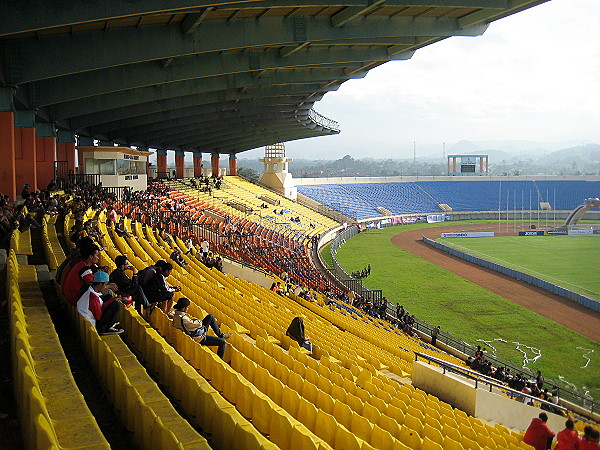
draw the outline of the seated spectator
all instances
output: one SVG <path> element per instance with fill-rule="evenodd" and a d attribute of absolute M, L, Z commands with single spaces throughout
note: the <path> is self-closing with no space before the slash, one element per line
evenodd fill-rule
<path fill-rule="evenodd" d="M 584 429 L 584 435 L 581 439 L 579 446 L 579 450 L 599 450 L 600 448 L 599 439 L 600 441 L 600 434 L 597 430 L 592 427 L 588 425 Z"/>
<path fill-rule="evenodd" d="M 180 249 L 176 247 L 175 247 L 172 252 L 170 256 L 170 257 L 175 263 L 184 268 L 185 268 L 187 264 L 183 257 L 183 256 Z"/>
<path fill-rule="evenodd" d="M 579 446 L 580 440 L 577 431 L 574 430 L 574 422 L 569 418 L 565 423 L 565 428 L 556 435 L 557 440 L 557 444 L 553 450 L 577 450 L 581 447 Z"/>
<path fill-rule="evenodd" d="M 87 289 L 93 282 L 94 274 L 97 270 L 97 266 L 99 259 L 100 248 L 97 245 L 93 244 L 80 249 L 80 259 L 73 265 L 69 271 L 63 274 L 63 279 L 61 284 L 62 288 L 62 293 L 68 303 L 75 306 L 83 291 Z"/>
<path fill-rule="evenodd" d="M 534 450 L 546 450 L 551 448 L 552 439 L 554 438 L 555 434 L 548 427 L 546 423 L 548 419 L 547 413 L 541 412 L 537 418 L 533 418 L 522 440 L 536 449 Z"/>
<path fill-rule="evenodd" d="M 155 265 L 155 272 L 149 280 L 142 286 L 147 299 L 151 305 L 160 303 L 165 314 L 169 314 L 173 304 L 173 297 L 175 292 L 181 291 L 181 286 L 176 286 L 174 287 L 167 284 L 166 280 L 171 274 L 173 267 L 170 263 L 164 263 L 161 268 Z"/>
<path fill-rule="evenodd" d="M 135 307 L 138 313 L 142 313 L 142 308 L 149 308 L 150 305 L 141 287 L 138 283 L 137 269 L 133 265 L 129 265 L 126 256 L 120 255 L 115 258 L 116 269 L 110 274 L 110 281 L 117 285 L 117 292 L 121 295 L 130 295 L 135 303 Z M 127 270 L 133 271 L 130 279 L 125 272 Z"/>
<path fill-rule="evenodd" d="M 281 296 L 284 296 L 283 289 L 282 291 L 281 286 L 279 282 L 275 282 L 271 285 L 270 290 Z"/>
<path fill-rule="evenodd" d="M 115 233 L 120 237 L 130 237 L 133 235 L 130 233 L 125 229 L 123 224 L 119 224 L 115 230 Z"/>
<path fill-rule="evenodd" d="M 286 332 L 286 335 L 295 340 L 302 347 L 312 352 L 312 343 L 310 343 L 309 338 L 305 336 L 305 331 L 302 317 L 295 317 L 292 321 Z"/>
<path fill-rule="evenodd" d="M 100 335 L 120 334 L 124 330 L 115 326 L 119 310 L 119 302 L 114 298 L 103 300 L 102 293 L 109 281 L 109 275 L 105 272 L 99 271 L 94 274 L 92 282 L 88 288 L 80 297 L 76 303 L 78 312 L 87 320 L 90 321 Z"/>
<path fill-rule="evenodd" d="M 190 300 L 182 296 L 177 302 L 174 308 L 175 312 L 173 319 L 172 325 L 176 328 L 181 330 L 202 345 L 209 346 L 218 346 L 217 354 L 222 360 L 223 358 L 226 346 L 226 339 L 230 338 L 232 334 L 226 334 L 222 333 L 214 316 L 210 313 L 201 321 L 197 319 L 192 319 L 187 313 L 190 304 Z M 216 336 L 206 334 L 209 328 L 212 329 Z"/>

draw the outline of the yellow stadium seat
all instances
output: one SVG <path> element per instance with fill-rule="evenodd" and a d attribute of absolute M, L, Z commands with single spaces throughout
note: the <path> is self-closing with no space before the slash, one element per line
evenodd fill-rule
<path fill-rule="evenodd" d="M 333 414 L 335 401 L 330 395 L 323 391 L 319 389 L 317 396 L 317 407 L 325 412 L 329 414 Z"/>
<path fill-rule="evenodd" d="M 270 427 L 274 406 L 266 395 L 258 394 L 254 399 L 252 405 L 252 423 L 262 434 L 270 434 Z"/>
<path fill-rule="evenodd" d="M 422 441 L 418 433 L 411 429 L 403 425 L 400 430 L 398 438 L 401 442 L 410 448 L 414 450 L 420 450 Z"/>
<path fill-rule="evenodd" d="M 335 443 L 335 438 L 337 429 L 339 425 L 335 418 L 331 415 L 319 409 L 317 413 L 315 429 L 315 434 L 317 435 L 330 445 L 333 447 Z"/>
<path fill-rule="evenodd" d="M 370 441 L 372 431 L 373 427 L 371 423 L 364 417 L 360 415 L 355 412 L 354 411 L 351 418 L 350 431 L 353 433 L 359 438 L 365 441 Z"/>
<path fill-rule="evenodd" d="M 461 443 L 447 436 L 445 436 L 443 446 L 444 450 L 464 450 L 464 448 Z"/>
<path fill-rule="evenodd" d="M 311 403 L 304 399 L 305 398 L 300 397 L 298 408 L 297 419 L 309 429 L 314 432 L 317 413 L 317 408 Z"/>
<path fill-rule="evenodd" d="M 426 422 L 423 429 L 423 437 L 428 439 L 441 445 L 444 441 L 444 438 L 439 428 L 435 428 Z"/>
<path fill-rule="evenodd" d="M 292 440 L 293 430 L 294 426 L 293 419 L 282 411 L 277 411 L 272 415 L 269 440 L 278 446 L 281 450 L 293 449 Z"/>
<path fill-rule="evenodd" d="M 394 450 L 394 446 L 395 440 L 393 436 L 387 431 L 376 425 L 375 425 L 372 432 L 371 436 L 370 443 L 373 447 L 382 450 Z"/>
<path fill-rule="evenodd" d="M 283 386 L 282 401 L 281 406 L 292 416 L 297 418 L 297 414 L 300 401 L 300 395 L 295 391 L 287 386 Z"/>
<path fill-rule="evenodd" d="M 337 449 L 354 450 L 360 450 L 362 442 L 356 435 L 349 431 L 344 427 L 338 427 L 336 431 L 335 444 L 333 447 Z"/>
<path fill-rule="evenodd" d="M 438 443 L 431 440 L 427 437 L 426 436 L 423 440 L 422 447 L 421 445 L 421 450 L 444 450 L 444 447 Z"/>
<path fill-rule="evenodd" d="M 302 425 L 296 425 L 292 432 L 292 436 L 293 448 L 312 450 L 316 450 L 319 449 L 320 441 L 321 440 L 315 439 L 315 437 L 306 426 Z"/>
<path fill-rule="evenodd" d="M 413 416 L 409 414 L 405 414 L 403 424 L 409 428 L 415 431 L 421 436 L 423 435 L 423 423 L 420 419 Z"/>

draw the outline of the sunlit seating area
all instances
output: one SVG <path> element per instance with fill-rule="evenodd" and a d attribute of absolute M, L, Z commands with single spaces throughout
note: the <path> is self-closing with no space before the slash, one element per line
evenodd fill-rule
<path fill-rule="evenodd" d="M 266 447 L 265 439 L 280 448 L 295 448 L 294 443 L 302 442 L 302 448 L 408 448 L 412 449 L 463 448 L 527 448 L 520 436 L 501 426 L 494 426 L 472 418 L 409 384 L 414 349 L 459 363 L 459 361 L 395 330 L 386 321 L 373 321 L 349 307 L 282 297 L 262 287 L 206 267 L 186 255 L 187 269 L 176 267 L 170 283 L 183 286 L 180 294 L 192 300 L 189 314 L 201 318 L 208 312 L 218 317 L 224 330 L 232 334 L 223 361 L 213 352 L 172 327 L 170 319 L 156 308 L 150 317 L 151 329 L 133 309 L 123 309 L 121 322 L 126 330 L 126 339 L 158 373 L 162 370 L 175 387 L 175 398 L 181 397 L 182 406 L 203 428 L 226 442 L 237 432 L 248 444 L 247 448 Z M 106 252 L 100 264 L 108 264 L 115 255 L 123 253 L 140 269 L 150 260 L 169 257 L 153 230 L 136 223 L 131 229 L 135 237 L 123 239 L 107 229 L 103 243 Z M 291 320 L 295 316 L 303 316 L 307 334 L 315 346 L 310 356 L 284 333 Z M 172 373 L 166 355 L 176 360 L 176 375 Z M 212 399 L 209 407 L 198 401 L 200 395 Z M 199 374 L 204 382 L 192 381 Z M 403 380 L 404 384 L 393 381 L 394 377 Z"/>

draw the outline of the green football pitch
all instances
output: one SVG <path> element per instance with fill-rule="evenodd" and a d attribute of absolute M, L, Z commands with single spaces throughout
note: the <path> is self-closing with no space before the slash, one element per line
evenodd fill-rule
<path fill-rule="evenodd" d="M 546 377 L 589 393 L 595 398 L 600 398 L 600 343 L 579 334 L 412 254 L 392 244 L 391 237 L 403 232 L 418 229 L 438 227 L 449 224 L 413 224 L 368 231 L 350 239 L 338 250 L 337 259 L 347 272 L 360 270 L 370 264 L 372 268 L 370 276 L 364 280 L 365 286 L 371 289 L 382 289 L 385 296 L 392 302 L 402 304 L 411 313 L 433 325 L 440 325 L 443 330 L 472 345 L 481 345 L 495 351 L 498 357 L 535 370 L 541 370 Z M 598 264 L 580 262 L 581 256 L 575 261 L 582 273 L 587 271 L 590 278 L 598 278 Z M 534 244 L 533 237 L 520 237 L 525 245 Z M 560 259 L 566 257 L 571 258 L 574 252 L 558 252 Z M 558 236 L 539 237 L 549 243 Z M 535 247 L 530 247 L 530 253 L 538 253 Z M 590 258 L 597 257 L 600 252 L 596 251 Z M 460 222 L 464 224 L 482 222 Z M 579 239 L 586 236 L 572 236 Z M 468 239 L 461 239 L 460 245 Z"/>
<path fill-rule="evenodd" d="M 438 239 L 438 241 L 473 255 L 520 271 L 590 297 L 600 300 L 600 235 L 556 235 L 554 236 L 506 236 L 475 238 L 454 238 Z"/>

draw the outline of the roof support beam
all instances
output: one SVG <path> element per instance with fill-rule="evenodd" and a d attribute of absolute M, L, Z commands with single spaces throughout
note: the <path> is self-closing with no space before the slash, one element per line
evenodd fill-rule
<path fill-rule="evenodd" d="M 243 19 L 237 19 L 230 22 L 217 20 L 206 21 L 203 25 L 202 37 L 195 35 L 183 35 L 177 28 L 161 26 L 144 26 L 139 29 L 132 28 L 110 29 L 105 32 L 87 32 L 72 36 L 64 35 L 50 36 L 40 40 L 6 41 L 7 81 L 17 84 L 116 66 L 202 53 L 234 50 L 243 48 L 271 46 L 278 48 L 297 44 L 294 36 L 295 22 L 304 21 L 306 28 L 306 38 L 302 40 L 315 45 L 333 40 L 351 45 L 355 39 L 362 39 L 377 36 L 403 37 L 464 35 L 471 36 L 483 34 L 486 25 L 459 28 L 457 20 L 449 18 L 439 20 L 429 17 L 412 18 L 403 16 L 389 19 L 378 16 L 372 16 L 355 21 L 357 26 L 333 28 L 328 17 L 291 17 L 287 19 L 280 17 L 265 16 L 259 20 L 248 21 Z M 106 49 L 120 49 L 123 51 L 110 51 Z M 128 44 L 125 48 L 123 42 Z"/>
<path fill-rule="evenodd" d="M 113 2 L 109 0 L 80 0 L 76 7 L 59 2 L 55 3 L 44 0 L 2 0 L 3 13 L 0 17 L 0 36 L 38 31 L 56 28 L 130 17 L 141 17 L 160 14 L 177 13 L 197 13 L 207 7 L 213 7 L 221 9 L 280 7 L 331 6 L 361 6 L 365 0 L 345 0 L 334 3 L 324 0 L 269 0 L 268 5 L 263 1 L 242 1 L 234 3 L 228 0 L 172 0 L 166 3 L 162 0 L 150 0 L 142 2 Z M 386 6 L 424 6 L 507 9 L 508 0 L 386 0 Z M 31 11 L 40 11 L 44 14 L 32 14 Z"/>
<path fill-rule="evenodd" d="M 386 0 L 369 0 L 366 5 L 362 6 L 357 6 L 347 7 L 341 11 L 337 13 L 331 17 L 331 22 L 332 26 L 336 27 L 340 27 L 366 13 L 370 10 L 379 5 L 383 3 Z"/>
<path fill-rule="evenodd" d="M 341 73 L 340 69 L 334 69 L 335 73 L 326 70 L 297 74 L 289 73 L 281 74 L 271 77 L 254 78 L 249 74 L 239 74 L 227 77 L 215 77 L 206 80 L 199 79 L 129 90 L 122 93 L 116 93 L 97 96 L 87 99 L 75 100 L 54 105 L 48 109 L 53 120 L 57 120 L 134 105 L 141 103 L 193 94 L 199 94 L 217 91 L 282 84 L 291 85 L 299 84 L 312 87 L 313 92 L 321 91 L 320 85 L 333 79 L 347 79 L 354 76 Z M 337 86 L 333 88 L 327 87 L 322 91 L 325 92 L 337 89 Z M 244 98 L 245 94 L 241 92 L 238 98 Z"/>
<path fill-rule="evenodd" d="M 277 111 L 285 112 L 289 109 L 276 97 L 245 99 L 239 102 L 229 101 L 224 101 L 220 103 L 212 103 L 145 114 L 137 117 L 107 123 L 87 128 L 90 135 L 109 135 L 118 131 L 124 135 L 142 134 L 153 129 L 160 129 L 162 123 L 171 122 L 196 118 L 202 122 L 210 117 L 221 117 L 226 118 L 230 115 L 237 114 L 241 111 L 251 114 L 271 110 L 276 107 Z M 293 107 L 289 110 L 297 110 L 296 101 L 297 97 L 285 97 Z M 309 109 L 310 105 L 304 108 Z"/>
<path fill-rule="evenodd" d="M 383 61 L 408 59 L 409 53 L 402 54 L 396 53 L 392 54 L 384 48 L 362 46 L 355 48 L 337 46 L 333 47 L 319 47 L 305 48 L 289 54 L 285 59 L 280 58 L 275 50 L 271 51 L 247 53 L 243 52 L 221 55 L 216 53 L 202 54 L 172 63 L 168 67 L 151 62 L 141 63 L 132 65 L 111 67 L 106 69 L 37 81 L 30 84 L 32 108 L 114 92 L 171 82 L 223 75 L 227 75 L 254 70 L 320 68 L 326 68 L 336 65 L 347 66 L 364 61 L 373 60 Z M 402 39 L 404 50 L 416 44 L 417 40 L 412 37 Z"/>
<path fill-rule="evenodd" d="M 312 86 L 295 85 L 291 86 L 277 86 L 252 88 L 242 94 L 236 90 L 221 91 L 205 93 L 200 95 L 196 94 L 145 102 L 129 106 L 93 113 L 85 112 L 78 116 L 70 118 L 70 129 L 78 130 L 92 126 L 127 119 L 157 112 L 208 104 L 218 104 L 223 102 L 250 99 L 271 98 L 272 104 L 288 104 L 291 98 L 295 98 L 298 103 L 302 102 L 305 97 L 314 91 Z M 321 99 L 324 94 L 320 94 L 311 99 L 313 103 Z"/>
<path fill-rule="evenodd" d="M 207 7 L 202 10 L 202 12 L 188 14 L 181 24 L 181 29 L 183 34 L 189 34 L 194 33 L 196 29 L 206 17 L 215 7 Z"/>

